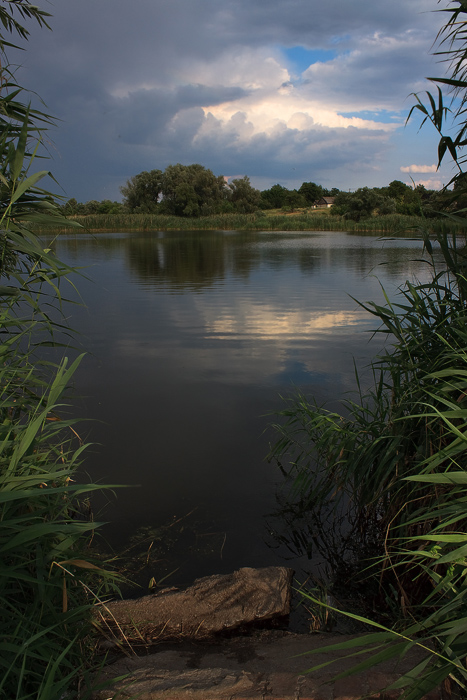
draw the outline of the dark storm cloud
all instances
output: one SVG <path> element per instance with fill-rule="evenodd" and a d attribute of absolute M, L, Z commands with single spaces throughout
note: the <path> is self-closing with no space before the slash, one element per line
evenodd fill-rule
<path fill-rule="evenodd" d="M 354 164 L 358 162 L 360 167 L 366 174 L 371 173 L 375 162 L 383 155 L 387 148 L 388 135 L 383 131 L 348 128 L 329 128 L 320 126 L 304 131 L 285 129 L 275 135 L 257 134 L 246 144 L 236 143 L 228 140 L 221 130 L 216 130 L 213 126 L 205 138 L 194 143 L 189 152 L 193 161 L 199 161 L 204 154 L 211 153 L 210 168 L 227 173 L 255 172 L 257 176 L 270 178 L 271 182 L 290 180 L 315 180 L 319 171 L 326 171 L 332 166 L 336 173 L 336 185 L 345 186 L 345 176 L 352 172 Z"/>
<path fill-rule="evenodd" d="M 440 19 L 434 17 L 430 10 L 439 9 L 435 2 L 428 2 L 424 0 L 412 0 L 409 6 L 406 0 L 394 0 L 390 2 L 359 0 L 348 1 L 338 0 L 317 1 L 304 3 L 300 0 L 270 0 L 266 8 L 262 0 L 235 0 L 227 5 L 225 9 L 219 10 L 219 26 L 233 41 L 248 42 L 255 40 L 266 42 L 277 42 L 287 45 L 302 45 L 308 48 L 326 48 L 340 41 L 350 46 L 359 42 L 362 37 L 376 32 L 401 33 L 413 28 L 415 24 L 419 33 L 428 33 L 430 42 L 434 40 L 433 27 L 439 27 Z"/>
<path fill-rule="evenodd" d="M 304 78 L 309 90 L 315 97 L 325 100 L 339 108 L 349 108 L 353 103 L 356 109 L 404 109 L 409 92 L 422 90 L 428 86 L 423 79 L 427 72 L 429 62 L 426 53 L 427 42 L 413 30 L 400 35 L 380 34 L 363 39 L 355 50 L 324 64 L 315 64 L 305 71 Z M 436 72 L 437 68 L 431 61 L 431 72 Z"/>
<path fill-rule="evenodd" d="M 160 88 L 146 90 L 142 89 L 130 93 L 127 97 L 108 99 L 109 112 L 114 130 L 125 143 L 147 145 L 156 143 L 163 133 L 165 138 L 169 122 L 178 115 L 189 114 L 193 116 L 192 137 L 200 124 L 200 115 L 205 115 L 200 108 L 206 104 L 216 105 L 223 102 L 241 98 L 247 92 L 240 88 L 213 88 L 201 85 L 187 85 L 172 90 Z M 185 121 L 181 117 L 178 121 L 180 126 Z"/>
<path fill-rule="evenodd" d="M 342 187 L 346 178 L 364 178 L 388 167 L 388 157 L 394 158 L 393 171 L 411 161 L 395 162 L 390 129 L 367 122 L 339 121 L 338 114 L 356 115 L 363 110 L 398 112 L 408 107 L 407 94 L 424 88 L 423 76 L 438 71 L 428 53 L 442 20 L 436 0 L 352 0 L 287 0 L 228 0 L 132 0 L 62 0 L 44 5 L 52 14 L 52 33 L 31 26 L 31 39 L 22 55 L 14 54 L 14 60 L 23 65 L 18 74 L 21 83 L 32 87 L 46 101 L 49 111 L 64 121 L 53 135 L 54 173 L 69 195 L 82 199 L 118 197 L 118 186 L 137 172 L 178 162 L 200 162 L 220 174 L 244 174 L 273 181 L 298 179 L 312 167 L 316 181 L 334 172 Z M 310 49 L 333 48 L 338 54 L 331 62 L 313 65 L 303 76 L 293 75 L 281 49 L 300 45 Z M 412 161 L 423 162 L 415 154 Z"/>

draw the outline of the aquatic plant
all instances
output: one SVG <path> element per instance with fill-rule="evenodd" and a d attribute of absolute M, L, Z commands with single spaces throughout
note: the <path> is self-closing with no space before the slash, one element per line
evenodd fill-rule
<path fill-rule="evenodd" d="M 357 222 L 330 214 L 310 213 L 306 212 L 289 215 L 258 212 L 251 214 L 222 214 L 192 218 L 153 214 L 131 214 L 127 213 L 103 214 L 70 217 L 60 225 L 60 231 L 75 231 L 75 224 L 80 223 L 83 231 L 99 232 L 193 230 L 252 230 L 291 231 L 339 231 L 381 233 L 404 236 L 408 230 L 414 231 L 426 227 L 427 223 L 422 217 L 397 214 L 373 217 Z M 459 223 L 444 217 L 430 219 L 430 229 L 434 232 L 456 232 L 459 228 Z M 33 230 L 38 233 L 47 230 L 44 226 L 36 225 Z"/>
<path fill-rule="evenodd" d="M 50 242 L 45 246 L 30 228 L 35 225 L 50 228 L 64 221 L 51 193 L 40 185 L 50 174 L 45 170 L 36 170 L 43 129 L 53 121 L 48 115 L 31 108 L 8 67 L 2 67 L 0 77 L 0 411 L 0 698 L 51 700 L 85 696 L 85 671 L 92 610 L 98 591 L 115 580 L 90 558 L 87 545 L 96 527 L 86 499 L 96 486 L 80 484 L 77 472 L 85 449 L 76 430 L 76 421 L 67 415 L 68 396 L 73 374 L 82 358 L 53 360 L 55 349 L 70 342 L 70 333 L 63 314 L 65 284 L 72 284 L 73 269 L 55 257 Z M 0 9 L 2 26 L 26 37 L 28 31 L 14 19 L 15 12 L 44 24 L 47 14 L 21 0 Z"/>
<path fill-rule="evenodd" d="M 363 671 L 384 660 L 400 657 L 416 647 L 424 653 L 421 661 L 390 688 L 405 688 L 405 697 L 417 700 L 442 683 L 463 695 L 467 688 L 467 671 L 465 662 L 467 611 L 467 518 L 465 488 L 467 479 L 467 257 L 463 211 L 456 215 L 449 214 L 444 218 L 460 226 L 457 235 L 420 229 L 424 245 L 431 258 L 431 279 L 424 284 L 408 279 L 395 303 L 364 305 L 381 324 L 377 331 L 387 334 L 389 344 L 372 362 L 375 381 L 372 390 L 361 393 L 357 402 L 347 402 L 345 414 L 331 413 L 302 397 L 285 413 L 286 423 L 277 427 L 282 435 L 272 453 L 294 477 L 293 494 L 319 520 L 345 510 L 352 530 L 350 538 L 360 544 L 361 560 L 354 561 L 356 574 L 371 590 L 387 617 L 376 619 L 346 612 L 349 617 L 373 626 L 377 631 L 330 648 L 359 656 L 367 647 L 373 653 L 350 671 Z M 448 9 L 449 19 L 439 36 L 441 43 L 439 54 L 450 64 L 451 76 L 436 81 L 453 88 L 459 106 L 455 112 L 444 105 L 441 89 L 436 98 L 427 92 L 428 106 L 418 97 L 414 108 L 439 131 L 439 163 L 449 152 L 460 171 L 453 179 L 455 200 L 466 196 L 462 150 L 466 143 L 465 105 L 467 84 L 465 71 L 467 12 L 462 1 L 455 0 Z M 445 118 L 450 114 L 459 122 L 456 136 L 444 134 Z M 434 246 L 439 246 L 442 264 L 435 265 Z M 312 595 L 305 594 L 317 604 L 323 604 Z"/>
<path fill-rule="evenodd" d="M 438 266 L 431 257 L 432 279 L 426 283 L 406 282 L 394 303 L 362 305 L 381 322 L 378 332 L 388 335 L 388 344 L 372 363 L 374 385 L 368 392 L 360 392 L 358 401 L 346 401 L 343 413 L 331 412 L 300 395 L 281 413 L 285 421 L 275 424 L 280 436 L 271 453 L 292 480 L 290 499 L 301 514 L 307 513 L 314 543 L 342 576 L 355 577 L 354 586 L 364 585 L 370 600 L 380 610 L 378 628 L 385 619 L 396 626 L 367 640 L 382 649 L 376 660 L 407 651 L 411 646 L 438 642 L 416 674 L 416 687 L 423 696 L 432 681 L 435 685 L 451 674 L 461 684 L 466 678 L 461 652 L 464 648 L 464 622 L 467 617 L 465 580 L 467 543 L 467 521 L 464 486 L 467 481 L 467 256 L 464 240 L 438 235 L 437 240 L 445 266 Z M 336 552 L 330 551 L 331 535 L 337 523 L 342 523 L 342 540 Z M 423 245 L 433 254 L 433 243 L 426 237 Z"/>

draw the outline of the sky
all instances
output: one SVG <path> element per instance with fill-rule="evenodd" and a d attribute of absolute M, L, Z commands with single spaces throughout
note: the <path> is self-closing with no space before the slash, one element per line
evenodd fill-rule
<path fill-rule="evenodd" d="M 434 89 L 425 76 L 443 76 L 445 69 L 432 54 L 434 41 L 444 17 L 436 0 L 185 0 L 39 0 L 39 6 L 51 13 L 52 32 L 29 23 L 30 37 L 23 51 L 8 51 L 9 60 L 17 66 L 16 81 L 37 93 L 58 121 L 45 140 L 51 159 L 49 168 L 62 188 L 53 187 L 56 193 L 82 201 L 121 198 L 119 187 L 140 171 L 164 168 L 173 163 L 198 163 L 229 179 L 248 176 L 254 186 L 262 190 L 278 183 L 292 190 L 306 180 L 345 190 L 386 185 L 394 179 L 438 189 L 452 178 L 453 171 L 449 163 L 436 172 L 437 134 L 430 124 L 419 130 L 419 116 L 404 125 L 415 94 Z"/>

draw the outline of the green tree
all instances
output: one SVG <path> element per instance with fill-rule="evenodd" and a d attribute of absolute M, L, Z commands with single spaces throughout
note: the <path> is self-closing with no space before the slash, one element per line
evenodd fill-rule
<path fill-rule="evenodd" d="M 103 214 L 112 214 L 119 213 L 122 209 L 122 204 L 118 202 L 106 199 L 100 201 L 99 206 L 98 213 Z"/>
<path fill-rule="evenodd" d="M 284 204 L 282 208 L 288 211 L 292 211 L 298 208 L 306 206 L 307 202 L 304 196 L 298 191 L 296 189 L 292 190 L 288 190 L 286 194 Z"/>
<path fill-rule="evenodd" d="M 80 214 L 85 215 L 91 214 L 90 215 L 99 213 L 100 206 L 100 202 L 96 200 L 90 200 L 81 205 L 81 209 Z"/>
<path fill-rule="evenodd" d="M 130 178 L 125 185 L 119 188 L 124 198 L 124 205 L 133 211 L 148 212 L 153 212 L 157 209 L 157 205 L 162 192 L 162 170 L 153 170 L 149 171 L 144 171 Z"/>
<path fill-rule="evenodd" d="M 66 203 L 62 205 L 62 211 L 65 216 L 73 216 L 79 213 L 79 209 L 80 205 L 75 198 L 70 198 Z"/>
<path fill-rule="evenodd" d="M 216 213 L 220 210 L 224 197 L 224 192 L 226 185 L 223 176 L 215 176 L 212 171 L 199 164 L 187 165 L 177 164 L 168 166 L 162 176 L 161 190 L 163 197 L 161 208 L 166 213 L 178 216 L 194 217 Z"/>
<path fill-rule="evenodd" d="M 265 190 L 261 192 L 261 198 L 263 201 L 262 208 L 281 208 L 287 204 L 286 199 L 289 190 L 279 184 L 274 184 L 269 190 Z"/>
<path fill-rule="evenodd" d="M 250 181 L 249 177 L 246 176 L 239 179 L 234 179 L 228 186 L 227 193 L 228 199 L 234 206 L 234 210 L 240 213 L 251 213 L 255 211 L 260 207 L 261 195 L 260 191 L 252 187 Z"/>
<path fill-rule="evenodd" d="M 313 182 L 303 182 L 298 191 L 305 199 L 307 204 L 310 205 L 314 204 L 315 202 L 325 195 L 325 191 L 323 187 Z"/>
<path fill-rule="evenodd" d="M 386 187 L 380 189 L 381 193 L 401 203 L 407 195 L 412 192 L 412 188 L 406 184 L 399 180 L 394 180 Z"/>
<path fill-rule="evenodd" d="M 424 216 L 430 216 L 435 214 L 433 207 L 437 193 L 433 191 L 429 191 L 422 185 L 412 187 L 398 180 L 393 180 L 387 187 L 383 187 L 376 190 L 383 196 L 392 200 L 395 204 L 395 211 L 400 214 L 412 216 L 419 216 L 423 213 Z M 438 200 L 436 206 L 441 206 L 441 201 Z"/>
<path fill-rule="evenodd" d="M 90 200 L 84 203 L 77 202 L 76 198 L 70 198 L 65 204 L 61 206 L 62 213 L 66 216 L 83 216 L 97 214 L 113 214 L 121 212 L 124 206 L 122 203 L 105 199 L 100 201 L 94 200 Z"/>
<path fill-rule="evenodd" d="M 467 173 L 459 173 L 453 185 L 452 190 L 443 190 L 432 197 L 431 205 L 437 212 L 442 211 L 453 213 L 458 217 L 463 218 L 467 217 Z"/>
<path fill-rule="evenodd" d="M 358 221 L 379 214 L 395 213 L 396 207 L 394 200 L 381 194 L 377 189 L 372 189 L 365 187 L 357 189 L 354 193 L 346 192 L 341 192 L 337 195 L 334 203 L 333 212 L 351 220 Z"/>

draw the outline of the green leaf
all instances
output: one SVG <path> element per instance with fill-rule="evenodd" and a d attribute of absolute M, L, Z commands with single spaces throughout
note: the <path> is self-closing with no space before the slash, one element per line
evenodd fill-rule
<path fill-rule="evenodd" d="M 26 113 L 26 117 L 24 121 L 19 135 L 16 149 L 11 164 L 10 169 L 12 180 L 16 181 L 19 177 L 23 168 L 27 140 L 29 128 L 28 117 L 29 119 L 29 108 Z"/>
<path fill-rule="evenodd" d="M 48 171 L 42 171 L 28 177 L 20 182 L 11 197 L 10 201 L 13 205 L 25 192 L 31 189 L 36 183 L 49 174 Z"/>

